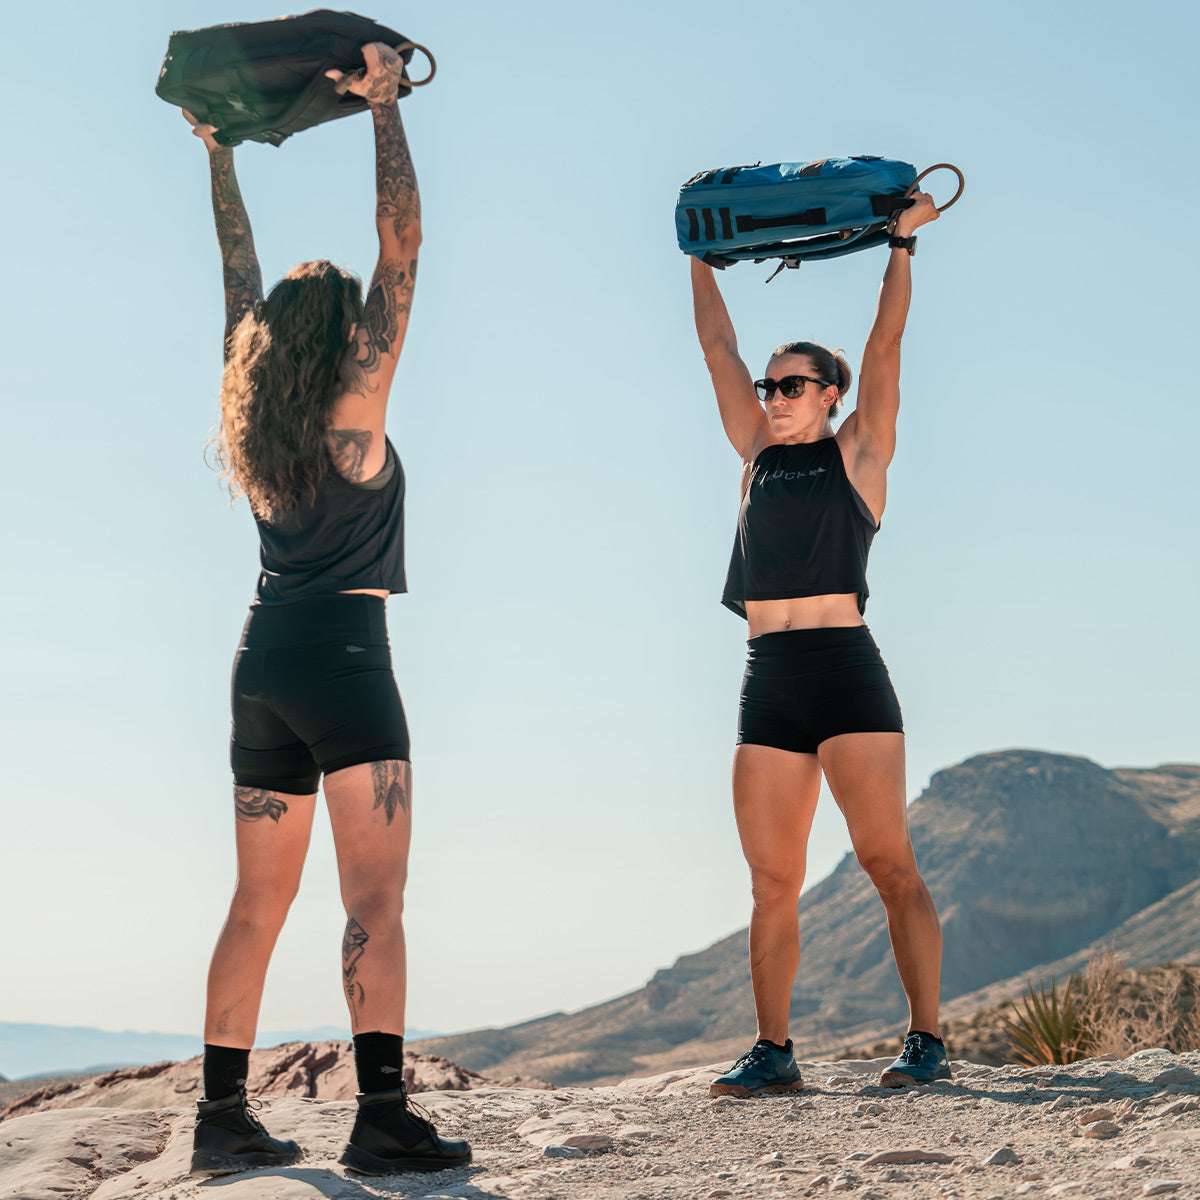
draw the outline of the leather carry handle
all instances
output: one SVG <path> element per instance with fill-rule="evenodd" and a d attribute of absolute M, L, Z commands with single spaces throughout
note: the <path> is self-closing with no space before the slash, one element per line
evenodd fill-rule
<path fill-rule="evenodd" d="M 962 172 L 954 165 L 947 163 L 940 163 L 929 167 L 919 173 L 913 183 L 905 193 L 906 197 L 911 195 L 916 191 L 921 180 L 931 173 L 941 169 L 947 169 L 953 171 L 958 179 L 958 186 L 957 190 L 951 199 L 943 205 L 939 207 L 935 205 L 939 214 L 947 210 L 954 205 L 961 196 L 965 186 L 965 179 Z"/>
<path fill-rule="evenodd" d="M 393 48 L 400 54 L 407 50 L 420 51 L 427 59 L 429 66 L 429 72 L 425 78 L 418 80 L 410 80 L 402 77 L 401 86 L 409 89 L 424 86 L 432 80 L 436 73 L 436 60 L 430 51 L 422 45 L 411 41 L 406 41 Z M 351 84 L 365 78 L 366 67 L 356 71 L 348 73 L 335 83 L 335 90 L 339 95 L 343 95 L 348 91 Z"/>

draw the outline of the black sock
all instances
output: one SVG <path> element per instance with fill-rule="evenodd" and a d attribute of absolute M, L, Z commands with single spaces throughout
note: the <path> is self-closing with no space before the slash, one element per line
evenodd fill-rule
<path fill-rule="evenodd" d="M 203 1069 L 203 1086 L 205 1099 L 211 1100 L 224 1098 L 236 1092 L 245 1085 L 248 1078 L 249 1050 L 206 1044 L 204 1046 Z"/>
<path fill-rule="evenodd" d="M 769 1039 L 763 1038 L 760 1041 L 765 1043 L 782 1052 L 787 1053 L 791 1053 L 792 1049 L 792 1040 L 790 1039 L 784 1044 L 775 1043 Z"/>
<path fill-rule="evenodd" d="M 910 1030 L 906 1036 L 911 1036 L 918 1033 L 936 1043 L 944 1048 L 944 1044 L 941 1038 L 922 1030 Z"/>
<path fill-rule="evenodd" d="M 398 1088 L 403 1082 L 403 1040 L 402 1036 L 378 1032 L 368 1032 L 354 1035 L 353 1039 L 357 1079 L 359 1091 L 363 1093 L 374 1093 Z"/>

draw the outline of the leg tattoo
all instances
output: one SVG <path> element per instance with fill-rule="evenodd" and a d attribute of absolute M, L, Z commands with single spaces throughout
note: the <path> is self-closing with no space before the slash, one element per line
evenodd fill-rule
<path fill-rule="evenodd" d="M 357 1005 L 365 999 L 365 991 L 356 977 L 358 964 L 364 952 L 369 936 L 358 922 L 352 917 L 347 920 L 342 949 L 344 989 L 350 1009 L 353 1022 L 357 1023 Z"/>
<path fill-rule="evenodd" d="M 263 789 L 235 786 L 234 791 L 237 820 L 254 821 L 267 817 L 276 823 L 288 810 L 287 804 L 272 792 Z"/>
<path fill-rule="evenodd" d="M 393 760 L 372 762 L 371 768 L 375 797 L 374 808 L 381 808 L 385 811 L 387 823 L 391 823 L 398 807 L 408 814 L 410 804 L 411 786 L 411 767 L 408 762 Z"/>

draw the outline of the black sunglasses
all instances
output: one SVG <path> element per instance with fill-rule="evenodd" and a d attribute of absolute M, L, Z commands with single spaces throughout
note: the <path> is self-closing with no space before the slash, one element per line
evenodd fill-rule
<path fill-rule="evenodd" d="M 815 382 L 824 387 L 835 386 L 826 380 L 802 375 L 789 375 L 777 381 L 769 378 L 764 378 L 754 382 L 753 386 L 760 400 L 764 402 L 770 402 L 777 388 L 784 397 L 789 399 L 798 397 L 803 391 L 808 382 Z"/>

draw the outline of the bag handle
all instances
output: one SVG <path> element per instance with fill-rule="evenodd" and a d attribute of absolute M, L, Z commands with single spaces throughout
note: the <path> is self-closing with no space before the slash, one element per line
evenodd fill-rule
<path fill-rule="evenodd" d="M 430 51 L 422 45 L 411 41 L 405 41 L 394 47 L 397 53 L 402 55 L 404 51 L 420 51 L 428 61 L 429 71 L 426 77 L 420 80 L 402 79 L 401 86 L 409 89 L 424 86 L 432 80 L 436 73 L 436 60 Z M 337 95 L 345 95 L 351 84 L 364 78 L 366 74 L 366 67 L 348 73 L 334 84 Z"/>
<path fill-rule="evenodd" d="M 958 187 L 953 197 L 943 205 L 939 207 L 935 206 L 939 214 L 947 210 L 954 205 L 961 196 L 965 186 L 965 179 L 961 170 L 952 164 L 946 163 L 940 163 L 929 167 L 919 173 L 913 183 L 905 193 L 905 197 L 910 197 L 916 191 L 921 180 L 931 173 L 941 169 L 947 169 L 953 171 L 958 179 Z"/>

